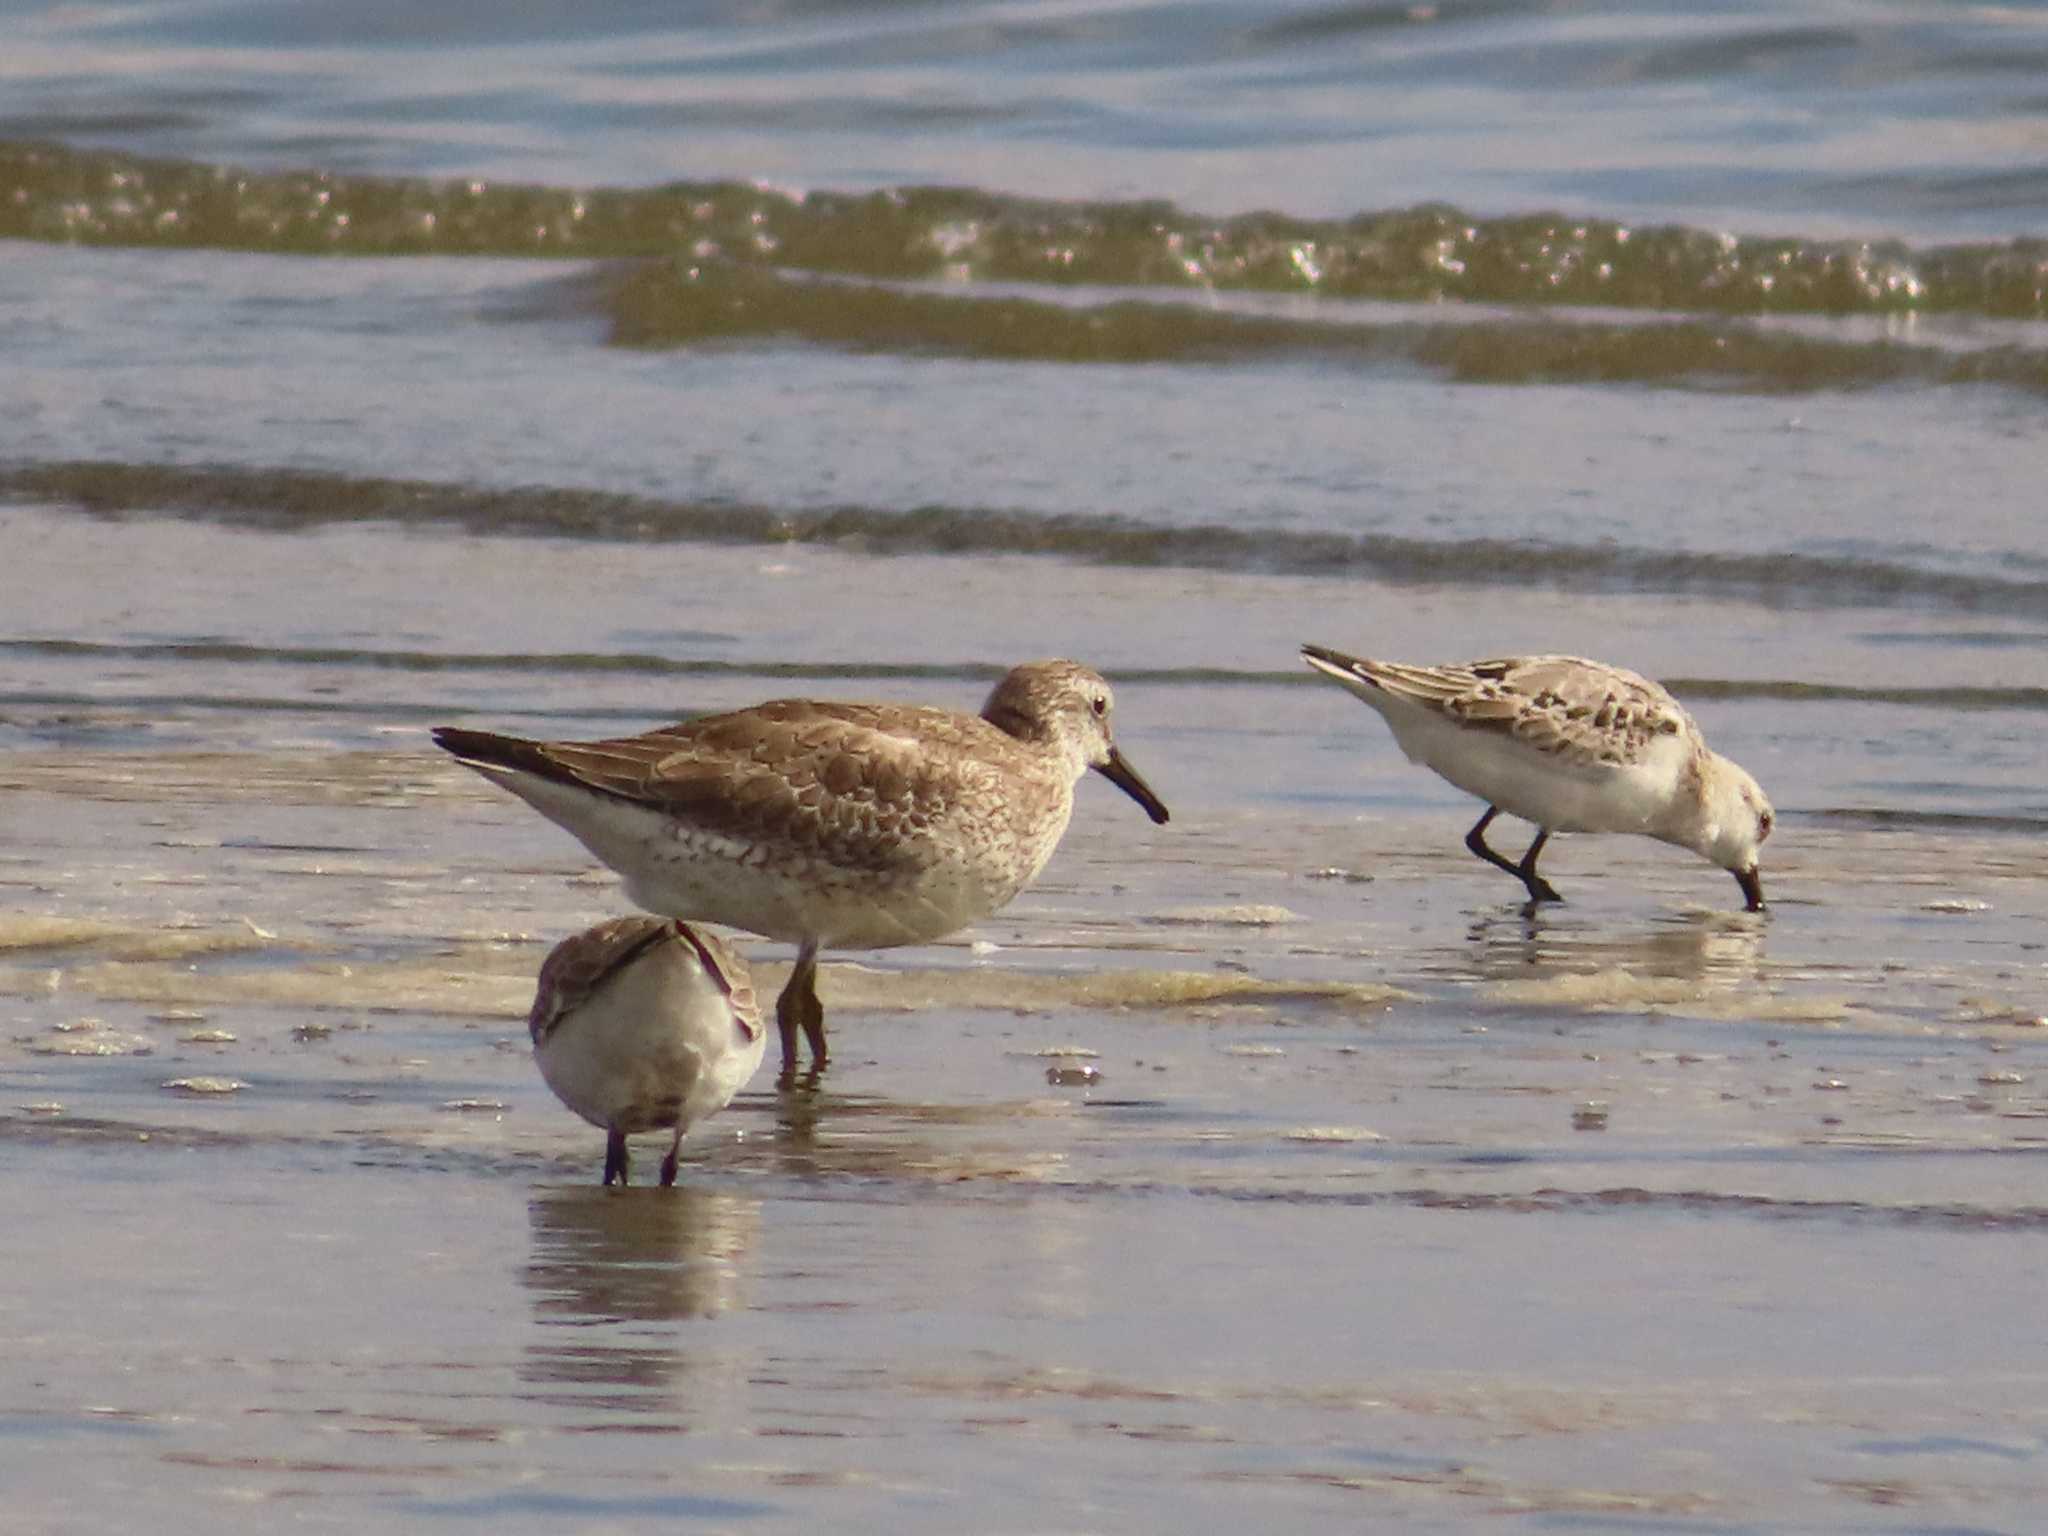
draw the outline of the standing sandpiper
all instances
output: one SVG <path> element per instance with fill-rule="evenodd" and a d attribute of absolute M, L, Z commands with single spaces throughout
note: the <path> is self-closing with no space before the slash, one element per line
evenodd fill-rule
<path fill-rule="evenodd" d="M 438 744 L 563 827 L 623 878 L 627 896 L 649 912 L 736 928 L 799 946 L 795 968 L 776 1005 L 785 1077 L 794 1073 L 800 1028 L 819 1067 L 828 1054 L 815 971 L 820 948 L 878 948 L 932 941 L 989 915 L 1014 898 L 1045 867 L 1069 822 L 1075 783 L 1093 767 L 1164 824 L 1168 810 L 1116 749 L 1111 735 L 1111 689 L 1100 675 L 1072 661 L 1052 660 L 1019 665 L 999 680 L 978 716 L 914 705 L 783 700 L 693 720 L 634 737 L 580 743 L 535 741 L 446 726 L 433 732 Z"/>

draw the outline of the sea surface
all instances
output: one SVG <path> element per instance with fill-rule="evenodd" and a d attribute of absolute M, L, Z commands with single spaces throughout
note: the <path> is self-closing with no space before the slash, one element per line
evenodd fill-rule
<path fill-rule="evenodd" d="M 1031 1 L 452 5 L 443 0 L 0 2 L 0 1232 L 0 1529 L 12 1532 L 1000 1532 L 2033 1532 L 2048 1504 L 2048 1359 L 2037 1295 L 2048 1248 L 2048 9 L 1954 4 L 1593 5 Z M 678 1189 L 599 1190 L 603 1138 L 554 1102 L 531 1065 L 523 1021 L 542 954 L 627 903 L 572 840 L 431 748 L 436 722 L 594 737 L 791 693 L 975 706 L 1007 665 L 1070 654 L 1113 678 L 1121 748 L 1173 809 L 1163 828 L 1093 779 L 1045 876 L 1008 909 L 938 945 L 827 958 L 830 1070 L 788 1091 L 766 1074 L 688 1140 Z M 1461 843 L 1480 807 L 1402 758 L 1376 716 L 1299 665 L 1302 641 L 1413 661 L 1576 651 L 1662 678 L 1776 802 L 1760 915 L 1717 868 L 1647 841 L 1560 837 L 1543 866 L 1568 901 L 1535 914 Z M 758 982 L 779 986 L 789 951 L 753 944 Z"/>

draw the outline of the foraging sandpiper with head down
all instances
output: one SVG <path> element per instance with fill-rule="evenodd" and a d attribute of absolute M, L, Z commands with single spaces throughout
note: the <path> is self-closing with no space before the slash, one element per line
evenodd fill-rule
<path fill-rule="evenodd" d="M 785 1074 L 794 1071 L 800 1029 L 818 1066 L 827 1059 L 822 1010 L 816 991 L 816 956 L 824 948 L 876 948 L 928 942 L 988 916 L 1015 897 L 1048 862 L 1070 819 L 1075 784 L 1090 769 L 1103 773 L 1163 824 L 1168 810 L 1117 750 L 1111 734 L 1112 692 L 1100 674 L 1069 660 L 1018 665 L 996 683 L 979 716 L 907 704 L 782 700 L 689 721 L 633 737 L 590 742 L 542 742 L 446 726 L 433 732 L 436 743 L 576 836 L 590 852 L 621 875 L 629 898 L 651 913 L 724 925 L 798 945 L 796 966 L 776 1005 Z"/>
<path fill-rule="evenodd" d="M 671 1128 L 674 1137 L 659 1170 L 662 1187 L 674 1184 L 682 1136 L 692 1125 L 725 1107 L 758 1067 L 765 1048 L 765 1032 L 745 962 L 723 939 L 678 920 L 636 916 L 607 921 L 556 944 L 541 967 L 528 1025 L 536 1061 L 546 1083 L 567 1107 L 608 1134 L 603 1183 L 628 1183 L 628 1135 Z"/>
<path fill-rule="evenodd" d="M 1429 667 L 1361 658 L 1305 644 L 1303 660 L 1381 713 L 1405 755 L 1486 803 L 1487 809 L 1465 839 L 1472 853 L 1522 880 L 1532 904 L 1563 899 L 1536 871 L 1536 858 L 1554 832 L 1616 832 L 1640 834 L 1691 850 L 1734 874 L 1750 912 L 1765 908 L 1757 854 L 1773 827 L 1774 811 L 1752 775 L 1709 748 L 1691 715 L 1660 685 L 1626 669 L 1571 656 L 1541 655 Z M 1485 843 L 1485 828 L 1503 811 L 1537 825 L 1537 835 L 1519 864 L 1509 862 Z"/>

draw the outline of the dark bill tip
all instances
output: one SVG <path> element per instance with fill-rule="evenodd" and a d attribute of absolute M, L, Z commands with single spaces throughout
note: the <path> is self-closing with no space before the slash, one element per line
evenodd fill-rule
<path fill-rule="evenodd" d="M 1745 898 L 1747 910 L 1753 912 L 1766 910 L 1759 869 L 1753 865 L 1733 872 Z"/>
<path fill-rule="evenodd" d="M 1127 763 L 1113 746 L 1107 761 L 1096 769 L 1131 797 L 1145 810 L 1155 824 L 1165 824 L 1169 819 L 1169 811 L 1140 776 Z"/>

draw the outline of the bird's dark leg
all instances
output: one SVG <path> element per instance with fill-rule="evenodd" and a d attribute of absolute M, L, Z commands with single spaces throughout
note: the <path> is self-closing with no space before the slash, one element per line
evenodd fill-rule
<path fill-rule="evenodd" d="M 673 1186 L 677 1176 L 679 1164 L 679 1150 L 682 1137 L 682 1130 L 679 1126 L 672 1141 L 671 1147 L 660 1165 L 660 1186 L 666 1189 Z"/>
<path fill-rule="evenodd" d="M 781 1048 L 782 1071 L 785 1076 L 794 1070 L 798 1049 L 797 1042 L 801 1008 L 797 995 L 800 989 L 804 968 L 804 960 L 800 954 L 797 964 L 777 1001 L 776 1012 Z"/>
<path fill-rule="evenodd" d="M 800 946 L 794 969 L 777 1001 L 777 1019 L 782 1048 L 782 1066 L 779 1081 L 786 1086 L 794 1080 L 798 1056 L 797 1037 L 800 1028 L 811 1049 L 814 1073 L 825 1065 L 827 1058 L 823 1010 L 816 991 L 817 947 L 815 941 L 806 940 Z"/>
<path fill-rule="evenodd" d="M 1499 813 L 1498 807 L 1490 806 L 1464 839 L 1466 846 L 1476 856 L 1522 880 L 1528 892 L 1531 904 L 1546 901 L 1562 901 L 1562 897 L 1548 883 L 1535 873 L 1535 861 L 1550 834 L 1547 829 L 1541 829 L 1520 865 L 1510 863 L 1487 844 L 1484 837 L 1485 830 Z"/>
<path fill-rule="evenodd" d="M 606 1147 L 606 1159 L 604 1167 L 603 1183 L 607 1188 L 616 1181 L 622 1188 L 628 1184 L 628 1157 L 626 1137 L 622 1131 L 615 1128 L 608 1131 Z"/>
<path fill-rule="evenodd" d="M 1516 870 L 1527 887 L 1532 904 L 1546 901 L 1560 902 L 1564 899 L 1550 884 L 1536 873 L 1535 866 L 1538 855 L 1551 835 L 1548 828 L 1540 830 Z"/>
<path fill-rule="evenodd" d="M 1490 806 L 1467 834 L 1465 845 L 1476 856 L 1498 868 L 1520 877 L 1522 872 L 1491 848 L 1485 841 L 1484 832 L 1499 813 L 1498 808 Z"/>

